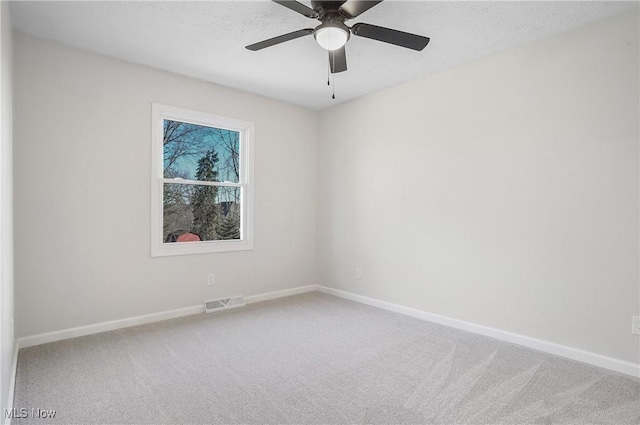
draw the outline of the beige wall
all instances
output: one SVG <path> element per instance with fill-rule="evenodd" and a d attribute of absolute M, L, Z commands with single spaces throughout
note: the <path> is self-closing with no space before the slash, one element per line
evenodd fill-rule
<path fill-rule="evenodd" d="M 314 112 L 227 88 L 107 58 L 26 36 L 15 34 L 15 188 L 16 317 L 18 337 L 202 304 L 203 300 L 241 294 L 247 296 L 315 283 L 316 138 L 316 116 Z M 255 234 L 253 251 L 157 258 L 150 258 L 150 165 L 151 103 L 156 102 L 255 122 Z M 207 273 L 216 272 L 216 286 L 207 286 Z"/>
<path fill-rule="evenodd" d="M 639 338 L 631 334 L 631 317 L 639 314 L 639 94 L 639 45 L 638 16 L 636 11 L 511 50 L 337 106 L 320 113 L 318 229 L 319 247 L 319 283 L 343 290 L 632 362 L 639 363 Z M 363 279 L 355 279 L 355 268 L 363 268 Z"/>
<path fill-rule="evenodd" d="M 0 96 L 1 108 L 0 131 L 0 412 L 11 404 L 10 395 L 10 387 L 14 353 L 14 294 L 13 265 L 13 208 L 12 193 L 13 189 L 12 170 L 12 146 L 13 142 L 12 129 L 12 51 L 12 35 L 8 2 L 0 2 Z M 5 423 L 4 418 L 0 422 Z"/>

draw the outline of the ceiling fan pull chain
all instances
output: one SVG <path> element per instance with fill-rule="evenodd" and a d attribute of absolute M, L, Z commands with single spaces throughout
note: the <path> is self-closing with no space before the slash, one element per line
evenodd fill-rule
<path fill-rule="evenodd" d="M 332 74 L 332 82 L 333 80 L 332 89 L 332 99 L 335 99 L 335 74 L 336 73 Z"/>
<path fill-rule="evenodd" d="M 327 84 L 329 87 L 330 83 L 330 70 L 331 67 L 330 60 L 327 68 Z"/>
<path fill-rule="evenodd" d="M 329 84 L 329 76 L 330 76 L 333 83 L 332 88 L 332 99 L 335 99 L 335 50 L 331 51 L 329 51 L 330 58 L 329 63 L 329 67 L 331 72 L 328 76 L 328 86 Z M 332 69 L 332 65 L 333 63 L 333 67 Z"/>

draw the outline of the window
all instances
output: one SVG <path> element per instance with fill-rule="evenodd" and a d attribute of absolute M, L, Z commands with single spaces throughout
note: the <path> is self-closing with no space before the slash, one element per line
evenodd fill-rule
<path fill-rule="evenodd" d="M 247 250 L 253 249 L 252 234 L 252 184 L 251 180 L 253 123 L 246 122 L 159 104 L 152 104 L 152 183 L 151 250 L 152 256 L 161 256 Z"/>

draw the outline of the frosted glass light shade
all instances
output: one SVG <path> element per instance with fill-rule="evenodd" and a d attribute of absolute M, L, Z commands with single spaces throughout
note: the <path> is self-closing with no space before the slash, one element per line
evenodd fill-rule
<path fill-rule="evenodd" d="M 345 45 L 348 39 L 348 33 L 344 29 L 336 27 L 329 26 L 327 27 L 319 28 L 315 31 L 314 36 L 316 40 L 320 46 L 327 50 L 335 50 L 340 48 Z"/>

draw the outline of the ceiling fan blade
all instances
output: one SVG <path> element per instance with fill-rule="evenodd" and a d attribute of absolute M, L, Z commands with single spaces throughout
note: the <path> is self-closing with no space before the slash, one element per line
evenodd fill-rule
<path fill-rule="evenodd" d="M 354 18 L 358 16 L 381 2 L 383 0 L 349 0 L 338 9 L 349 19 Z"/>
<path fill-rule="evenodd" d="M 314 30 L 312 29 L 303 29 L 275 37 L 256 43 L 246 46 L 248 50 L 256 51 L 288 41 L 301 37 L 312 34 Z"/>
<path fill-rule="evenodd" d="M 420 51 L 428 44 L 430 39 L 427 37 L 391 29 L 363 23 L 359 23 L 354 25 L 351 29 L 352 34 L 359 36 L 376 40 L 415 50 Z"/>
<path fill-rule="evenodd" d="M 331 73 L 337 73 L 342 72 L 347 70 L 346 55 L 345 45 L 339 49 L 334 50 L 329 52 L 329 59 L 330 69 Z"/>
<path fill-rule="evenodd" d="M 317 19 L 319 16 L 317 12 L 309 7 L 294 0 L 271 0 L 287 8 L 305 16 L 309 18 Z"/>

